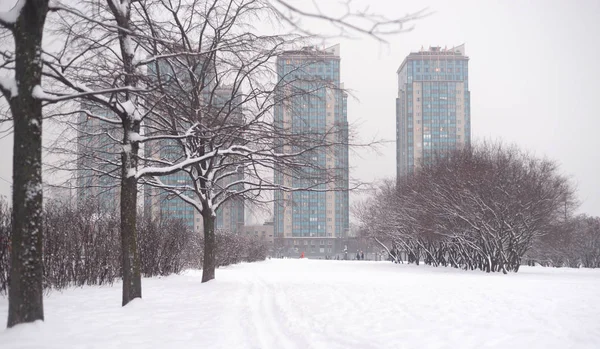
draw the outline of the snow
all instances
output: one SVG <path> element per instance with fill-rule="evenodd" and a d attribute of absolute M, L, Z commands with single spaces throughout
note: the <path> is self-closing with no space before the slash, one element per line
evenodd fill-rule
<path fill-rule="evenodd" d="M 121 16 L 126 16 L 128 12 L 129 4 L 129 0 L 111 0 L 113 4 Z"/>
<path fill-rule="evenodd" d="M 129 135 L 128 137 L 131 142 L 140 142 L 145 140 L 145 137 L 141 136 L 139 133 L 135 132 L 129 132 L 128 135 Z"/>
<path fill-rule="evenodd" d="M 50 293 L 44 300 L 46 321 L 23 325 L 0 332 L 0 348 L 237 348 L 332 348 L 597 348 L 600 340 L 600 299 L 597 295 L 600 284 L 600 270 L 553 269 L 538 267 L 523 267 L 520 272 L 506 275 L 409 265 L 398 265 L 388 262 L 306 260 L 274 260 L 217 269 L 216 280 L 201 284 L 201 271 L 188 271 L 181 275 L 143 280 L 143 298 L 121 308 L 121 284 L 110 287 L 85 287 Z M 8 307 L 7 298 L 0 298 L 0 319 L 6 319 Z"/>
<path fill-rule="evenodd" d="M 121 104 L 121 107 L 124 112 L 129 115 L 133 115 L 136 109 L 135 106 L 131 100 L 128 100 L 119 104 Z"/>
<path fill-rule="evenodd" d="M 126 34 L 123 39 L 124 47 L 124 54 L 133 57 L 135 56 L 135 43 L 132 38 L 131 36 Z"/>
<path fill-rule="evenodd" d="M 0 76 L 0 86 L 10 92 L 10 98 L 13 98 L 18 96 L 18 87 L 16 81 L 13 77 Z"/>
<path fill-rule="evenodd" d="M 22 9 L 25 5 L 26 4 L 26 0 L 18 0 L 11 10 L 4 12 L 0 12 L 0 22 L 3 22 L 8 24 L 12 24 L 16 23 Z"/>
<path fill-rule="evenodd" d="M 43 191 L 42 184 L 39 182 L 29 182 L 26 187 L 26 193 L 25 191 L 26 200 L 29 201 L 33 200 L 36 196 L 41 196 L 42 194 L 42 189 Z"/>
<path fill-rule="evenodd" d="M 37 99 L 46 100 L 54 100 L 55 98 L 44 91 L 40 85 L 35 85 L 32 91 L 32 96 Z"/>

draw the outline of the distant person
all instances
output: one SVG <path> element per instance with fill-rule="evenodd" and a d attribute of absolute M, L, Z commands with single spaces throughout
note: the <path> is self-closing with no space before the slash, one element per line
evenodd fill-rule
<path fill-rule="evenodd" d="M 360 255 L 359 251 L 357 251 L 356 258 L 356 260 L 360 260 Z"/>
<path fill-rule="evenodd" d="M 361 260 L 364 260 L 364 253 L 365 252 L 361 251 Z"/>

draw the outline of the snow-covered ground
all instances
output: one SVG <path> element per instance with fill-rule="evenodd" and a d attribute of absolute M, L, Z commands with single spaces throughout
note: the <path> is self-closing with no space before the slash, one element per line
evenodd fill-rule
<path fill-rule="evenodd" d="M 182 275 L 143 280 L 143 300 L 137 300 L 126 307 L 120 307 L 120 283 L 110 287 L 86 287 L 51 293 L 45 300 L 45 321 L 0 331 L 0 348 L 104 348 L 279 348 L 454 348 L 600 348 L 600 270 L 524 268 L 518 273 L 505 275 L 379 262 L 304 260 L 270 260 L 259 263 L 238 265 L 218 270 L 216 280 L 201 285 L 201 271 L 189 271 Z M 0 298 L 0 320 L 6 321 L 8 304 L 6 298 Z"/>

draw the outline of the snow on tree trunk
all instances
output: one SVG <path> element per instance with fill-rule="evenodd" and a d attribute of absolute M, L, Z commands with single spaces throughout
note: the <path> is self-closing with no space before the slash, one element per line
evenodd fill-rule
<path fill-rule="evenodd" d="M 206 282 L 215 278 L 216 258 L 216 248 L 215 225 L 215 216 L 211 213 L 209 209 L 204 209 L 202 213 L 204 233 L 204 249 L 202 282 Z"/>
<path fill-rule="evenodd" d="M 23 323 L 44 319 L 43 306 L 42 274 L 43 270 L 42 257 L 42 241 L 43 237 L 42 204 L 42 102 L 31 95 L 34 87 L 40 84 L 42 71 L 41 58 L 41 46 L 43 29 L 49 2 L 41 0 L 28 0 L 24 5 L 16 21 L 11 29 L 14 36 L 16 56 L 15 79 L 19 94 L 8 98 L 14 121 L 13 186 L 13 230 L 11 246 L 11 266 L 10 270 L 8 328 Z"/>

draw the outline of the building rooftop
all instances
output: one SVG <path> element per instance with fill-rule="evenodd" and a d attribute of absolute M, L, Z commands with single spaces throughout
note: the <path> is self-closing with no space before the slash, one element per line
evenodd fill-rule
<path fill-rule="evenodd" d="M 411 52 L 409 56 L 412 55 L 429 55 L 433 56 L 440 55 L 465 55 L 465 43 L 460 45 L 449 49 L 447 47 L 441 48 L 441 46 L 430 46 L 427 50 L 422 47 L 418 52 Z"/>
<path fill-rule="evenodd" d="M 340 46 L 341 45 L 337 44 L 330 47 L 325 48 L 321 49 L 315 46 L 307 46 L 302 48 L 298 50 L 291 50 L 283 52 L 279 57 L 286 56 L 318 56 L 322 57 L 324 56 L 335 57 L 340 58 Z"/>
<path fill-rule="evenodd" d="M 408 60 L 417 59 L 415 58 L 425 59 L 429 59 L 433 60 L 437 59 L 444 58 L 451 56 L 457 58 L 467 59 L 465 48 L 465 44 L 461 44 L 461 45 L 450 48 L 438 46 L 431 46 L 427 49 L 422 48 L 418 51 L 412 52 L 405 58 L 400 66 L 396 72 L 399 73 Z"/>

